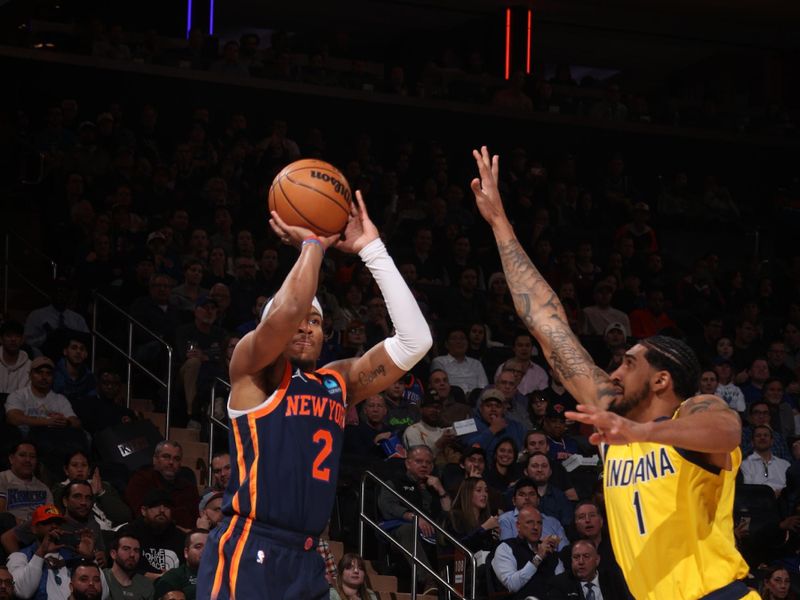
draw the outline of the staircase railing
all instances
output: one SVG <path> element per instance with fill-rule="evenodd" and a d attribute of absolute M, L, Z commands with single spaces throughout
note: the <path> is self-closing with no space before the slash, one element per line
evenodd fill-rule
<path fill-rule="evenodd" d="M 412 600 L 416 600 L 416 578 L 417 568 L 421 567 L 426 571 L 450 592 L 462 600 L 474 600 L 476 595 L 476 577 L 477 561 L 475 555 L 445 530 L 434 522 L 428 521 L 440 536 L 444 538 L 455 547 L 461 550 L 471 563 L 470 576 L 470 587 L 464 586 L 464 593 L 460 592 L 447 581 L 418 559 L 418 535 L 413 536 L 414 541 L 411 552 L 405 548 L 365 512 L 366 487 L 368 482 L 372 482 L 378 486 L 381 491 L 389 493 L 406 507 L 413 515 L 413 520 L 409 523 L 413 524 L 414 530 L 418 532 L 418 523 L 420 518 L 425 518 L 425 513 L 405 498 L 371 471 L 367 471 L 362 475 L 359 523 L 359 552 L 363 557 L 364 549 L 364 523 L 368 524 L 373 530 L 396 549 L 412 561 L 411 566 L 411 596 Z"/>

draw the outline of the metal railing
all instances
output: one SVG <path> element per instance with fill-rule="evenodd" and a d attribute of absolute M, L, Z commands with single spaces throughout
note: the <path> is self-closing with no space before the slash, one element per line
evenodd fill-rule
<path fill-rule="evenodd" d="M 412 536 L 414 540 L 411 553 L 388 533 L 382 529 L 378 523 L 370 518 L 365 512 L 366 484 L 369 479 L 377 484 L 382 490 L 391 494 L 411 511 L 414 519 L 410 522 L 417 532 L 419 519 L 425 513 L 414 505 L 370 471 L 365 471 L 361 483 L 359 526 L 359 555 L 364 556 L 364 522 L 368 524 L 382 537 L 411 560 L 411 596 L 412 600 L 416 600 L 416 576 L 417 568 L 421 567 L 440 583 L 446 587 L 449 593 L 454 594 L 462 600 L 474 600 L 476 593 L 476 577 L 477 561 L 475 555 L 441 527 L 432 521 L 428 521 L 436 531 L 455 547 L 461 550 L 471 563 L 470 587 L 464 586 L 465 590 L 463 594 L 457 590 L 447 581 L 417 558 L 418 550 L 418 535 Z"/>
<path fill-rule="evenodd" d="M 217 377 L 213 383 L 211 389 L 209 423 L 208 463 L 208 481 L 212 483 L 213 479 L 212 459 L 214 452 L 215 433 L 216 427 L 222 427 L 225 431 L 230 431 L 230 426 L 226 423 L 216 418 L 216 390 L 219 385 L 223 386 L 229 392 L 231 387 L 229 382 Z"/>
<path fill-rule="evenodd" d="M 157 334 L 140 323 L 128 313 L 100 293 L 95 293 L 92 320 L 92 368 L 94 372 L 97 340 L 100 339 L 127 359 L 127 377 L 126 404 L 130 408 L 132 379 L 132 367 L 135 366 L 154 381 L 166 390 L 165 436 L 169 438 L 172 385 L 173 348 Z M 134 346 L 134 327 L 142 331 L 163 347 L 167 354 L 167 372 L 165 380 L 154 373 L 135 358 L 133 354 Z M 121 348 L 105 334 L 98 329 L 98 310 L 101 305 L 106 306 L 112 309 L 127 321 L 127 349 Z"/>
<path fill-rule="evenodd" d="M 41 260 L 42 265 L 48 267 L 51 280 L 55 281 L 58 274 L 58 264 L 50 257 L 34 246 L 23 237 L 11 232 L 6 232 L 4 243 L 3 295 L 3 313 L 8 316 L 8 306 L 10 286 L 9 276 L 12 272 L 33 290 L 49 301 L 52 296 L 51 292 L 44 290 L 28 276 L 29 269 L 23 269 L 21 265 L 17 266 L 12 255 L 12 248 L 17 248 L 20 244 L 23 248 L 22 252 Z"/>

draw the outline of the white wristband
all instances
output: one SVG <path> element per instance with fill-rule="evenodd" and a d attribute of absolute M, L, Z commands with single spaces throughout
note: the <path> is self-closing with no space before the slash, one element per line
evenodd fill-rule
<path fill-rule="evenodd" d="M 384 340 L 384 346 L 392 361 L 404 371 L 408 371 L 422 358 L 432 345 L 432 339 L 429 327 L 422 314 L 414 297 L 387 251 L 381 239 L 377 238 L 360 250 L 359 255 L 372 274 L 382 293 L 390 316 L 395 328 L 395 335 Z"/>

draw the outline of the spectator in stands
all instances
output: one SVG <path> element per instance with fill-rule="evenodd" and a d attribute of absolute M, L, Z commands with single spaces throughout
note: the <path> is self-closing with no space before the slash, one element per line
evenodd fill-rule
<path fill-rule="evenodd" d="M 405 382 L 407 375 L 398 380 L 382 392 L 387 408 L 387 423 L 392 430 L 402 435 L 406 427 L 407 427 L 418 421 L 418 407 L 410 402 L 406 395 L 406 387 Z"/>
<path fill-rule="evenodd" d="M 800 365 L 800 326 L 791 322 L 787 322 L 783 329 L 783 338 L 786 350 L 785 365 L 795 371 Z"/>
<path fill-rule="evenodd" d="M 770 427 L 771 417 L 771 413 L 768 402 L 762 400 L 757 400 L 751 404 L 748 410 L 748 420 L 749 424 L 742 427 L 742 439 L 741 448 L 743 457 L 747 457 L 753 450 L 753 432 L 755 427 L 765 425 Z M 790 460 L 791 456 L 785 439 L 779 431 L 772 430 L 772 442 L 771 451 L 774 456 L 781 458 L 785 460 Z"/>
<path fill-rule="evenodd" d="M 794 411 L 788 400 L 788 396 L 784 395 L 784 386 L 780 379 L 775 378 L 771 378 L 764 382 L 763 389 L 763 399 L 768 403 L 771 414 L 771 425 L 774 430 L 780 432 L 785 439 L 789 439 L 795 435 L 795 426 Z"/>
<path fill-rule="evenodd" d="M 86 363 L 88 356 L 87 337 L 74 331 L 65 337 L 66 344 L 62 351 L 63 357 L 57 362 L 53 375 L 53 391 L 66 397 L 73 406 L 95 396 L 97 392 L 95 377 Z"/>
<path fill-rule="evenodd" d="M 222 283 L 229 286 L 235 281 L 233 275 L 228 272 L 228 254 L 233 250 L 228 250 L 218 244 L 209 251 L 208 267 L 205 272 L 202 286 L 210 289 L 215 283 Z M 228 212 L 226 208 L 218 208 L 217 212 L 223 211 Z M 231 234 L 231 241 L 233 237 Z"/>
<path fill-rule="evenodd" d="M 463 481 L 453 502 L 452 507 L 447 516 L 446 528 L 459 542 L 468 548 L 470 552 L 485 554 L 494 549 L 499 538 L 498 515 L 492 515 L 490 510 L 488 485 L 483 478 L 469 477 Z"/>
<path fill-rule="evenodd" d="M 214 300 L 217 305 L 218 310 L 217 317 L 215 324 L 226 331 L 235 331 L 236 327 L 242 322 L 231 312 L 231 295 L 229 287 L 223 283 L 215 283 L 211 288 L 208 295 L 210 299 Z"/>
<path fill-rule="evenodd" d="M 223 491 L 208 491 L 201 499 L 199 505 L 199 516 L 196 523 L 196 528 L 210 531 L 216 527 L 222 519 L 222 514 L 221 510 L 223 495 Z"/>
<path fill-rule="evenodd" d="M 487 319 L 486 302 L 483 291 L 478 288 L 478 268 L 473 266 L 465 266 L 460 272 L 455 287 L 447 288 L 442 298 L 443 305 L 439 308 L 439 313 L 446 316 L 449 322 L 462 323 L 483 322 Z"/>
<path fill-rule="evenodd" d="M 611 363 L 614 355 L 620 348 L 624 348 L 626 344 L 626 333 L 624 324 L 616 322 L 607 325 L 603 334 L 602 341 L 594 344 L 588 344 L 588 348 L 597 365 L 605 367 Z"/>
<path fill-rule="evenodd" d="M 70 585 L 71 593 L 68 600 L 98 600 L 102 597 L 108 597 L 108 593 L 107 583 L 104 579 L 100 568 L 98 565 L 88 560 L 82 560 L 79 564 L 73 568 L 71 576 Z"/>
<path fill-rule="evenodd" d="M 52 391 L 54 363 L 48 358 L 41 356 L 31 361 L 30 385 L 10 394 L 6 401 L 5 408 L 7 422 L 19 428 L 23 435 L 35 443 L 42 454 L 42 462 L 52 474 L 58 473 L 61 469 L 64 454 L 77 449 L 85 449 L 86 439 L 79 420 L 67 398 Z"/>
<path fill-rule="evenodd" d="M 702 370 L 701 374 L 698 391 L 699 394 L 715 394 L 718 386 L 718 378 L 715 370 L 710 368 Z"/>
<path fill-rule="evenodd" d="M 426 445 L 408 448 L 405 464 L 406 469 L 403 474 L 388 481 L 388 486 L 422 511 L 418 521 L 419 533 L 413 527 L 414 513 L 408 510 L 407 506 L 382 488 L 378 495 L 378 505 L 381 517 L 385 520 L 382 526 L 387 531 L 410 552 L 414 543 L 414 536 L 420 535 L 422 539 L 435 544 L 435 531 L 431 523 L 439 520 L 443 512 L 449 511 L 451 507 L 451 499 L 439 479 L 431 474 L 433 469 L 434 459 L 432 452 Z M 418 558 L 430 568 L 431 564 L 424 549 L 426 544 L 419 544 Z M 429 578 L 425 569 L 417 569 L 418 584 L 424 585 Z"/>
<path fill-rule="evenodd" d="M 540 512 L 533 507 L 525 506 L 519 510 L 517 521 L 518 536 L 514 538 L 508 538 L 499 544 L 491 561 L 492 571 L 503 587 L 511 593 L 514 600 L 522 600 L 530 596 L 541 598 L 545 597 L 547 588 L 546 583 L 553 575 L 563 572 L 564 568 L 559 559 L 556 551 L 559 541 L 555 535 L 542 537 L 543 520 Z"/>
<path fill-rule="evenodd" d="M 260 295 L 256 297 L 255 303 L 252 308 L 252 314 L 253 318 L 238 325 L 235 329 L 236 334 L 240 338 L 255 329 L 259 322 L 262 311 L 268 300 L 268 297 L 264 295 Z"/>
<path fill-rule="evenodd" d="M 542 367 L 532 361 L 532 357 L 534 354 L 534 345 L 533 338 L 528 331 L 518 331 L 513 340 L 512 349 L 514 354 L 513 358 L 521 365 L 524 371 L 518 385 L 518 389 L 520 393 L 526 395 L 535 390 L 545 389 L 548 384 L 548 378 L 547 374 Z M 496 374 L 503 368 L 499 367 Z"/>
<path fill-rule="evenodd" d="M 19 598 L 15 593 L 15 582 L 9 570 L 4 564 L 0 564 L 0 600 L 16 600 Z"/>
<path fill-rule="evenodd" d="M 363 403 L 362 415 L 357 425 L 348 425 L 345 430 L 345 437 L 344 452 L 350 456 L 370 460 L 385 460 L 386 455 L 381 446 L 381 442 L 392 437 L 395 432 L 386 419 L 387 413 L 386 401 L 383 395 L 378 394 L 367 398 Z"/>
<path fill-rule="evenodd" d="M 230 454 L 226 451 L 218 452 L 213 455 L 211 460 L 212 474 L 211 490 L 219 491 L 223 491 L 227 488 L 231 473 L 231 469 Z"/>
<path fill-rule="evenodd" d="M 150 491 L 162 491 L 170 500 L 170 515 L 178 526 L 188 530 L 194 527 L 198 514 L 199 495 L 195 484 L 179 476 L 183 453 L 182 448 L 178 442 L 166 440 L 157 445 L 154 454 L 152 467 L 146 467 L 134 473 L 131 477 L 125 492 L 125 498 L 134 515 L 140 514 Z"/>
<path fill-rule="evenodd" d="M 348 553 L 343 555 L 338 564 L 337 570 L 338 576 L 330 591 L 330 600 L 377 600 L 376 594 L 366 586 L 366 566 L 363 558 L 359 555 L 355 553 Z"/>
<path fill-rule="evenodd" d="M 498 521 L 501 541 L 518 537 L 517 520 L 521 509 L 527 507 L 539 509 L 539 497 L 534 481 L 524 475 L 514 485 L 511 489 L 512 493 L 511 499 L 514 509 L 501 514 Z M 542 513 L 543 522 L 541 536 L 546 537 L 553 535 L 559 538 L 557 546 L 558 551 L 562 550 L 569 543 L 564 528 L 556 518 Z"/>
<path fill-rule="evenodd" d="M 156 580 L 154 586 L 156 596 L 164 596 L 168 591 L 177 590 L 183 591 L 188 600 L 194 600 L 196 593 L 197 573 L 201 557 L 208 535 L 208 530 L 202 529 L 194 529 L 186 533 L 184 549 L 184 562 L 180 565 L 169 570 Z"/>
<path fill-rule="evenodd" d="M 88 456 L 82 451 L 75 451 L 66 458 L 64 468 L 66 479 L 52 488 L 53 502 L 58 506 L 62 505 L 62 499 L 70 481 L 88 481 L 91 487 L 94 500 L 92 510 L 94 518 L 102 530 L 110 531 L 128 522 L 131 517 L 130 509 L 122 499 L 114 486 L 107 482 L 102 480 L 99 468 L 91 469 Z"/>
<path fill-rule="evenodd" d="M 792 580 L 788 571 L 783 565 L 777 565 L 768 568 L 762 580 L 759 592 L 763 600 L 778 600 L 793 599 L 797 597 L 791 589 Z"/>
<path fill-rule="evenodd" d="M 145 576 L 137 572 L 141 558 L 142 550 L 140 540 L 126 529 L 122 529 L 115 537 L 110 547 L 111 567 L 103 569 L 103 573 L 109 588 L 110 600 L 152 600 L 154 592 L 152 582 Z"/>
<path fill-rule="evenodd" d="M 786 472 L 790 465 L 788 461 L 773 455 L 771 449 L 773 441 L 772 430 L 768 425 L 757 425 L 752 428 L 752 438 L 753 452 L 742 460 L 740 469 L 745 484 L 768 485 L 773 488 L 777 497 L 781 492 L 786 486 Z"/>
<path fill-rule="evenodd" d="M 0 513 L 11 513 L 19 524 L 29 519 L 33 511 L 40 505 L 53 503 L 53 497 L 46 485 L 35 476 L 37 461 L 37 448 L 31 442 L 23 441 L 12 447 L 9 454 L 10 469 L 0 473 Z"/>
<path fill-rule="evenodd" d="M 552 472 L 551 462 L 547 455 L 539 453 L 534 453 L 529 458 L 524 474 L 532 479 L 536 485 L 540 500 L 539 508 L 543 512 L 556 518 L 566 527 L 570 525 L 574 517 L 572 506 L 564 491 L 558 488 L 551 482 Z"/>
<path fill-rule="evenodd" d="M 173 287 L 173 280 L 169 275 L 162 273 L 155 273 L 150 279 L 148 287 L 149 295 L 135 299 L 130 308 L 131 315 L 134 319 L 166 341 L 172 342 L 175 330 L 181 322 L 181 315 L 178 309 L 170 303 L 170 299 Z M 137 345 L 150 344 L 152 339 L 136 331 Z"/>
<path fill-rule="evenodd" d="M 794 388 L 797 389 L 797 376 L 795 372 L 786 365 L 787 349 L 786 344 L 782 341 L 776 340 L 769 343 L 766 355 L 771 377 L 779 379 L 783 384 L 787 388 L 794 383 Z"/>
<path fill-rule="evenodd" d="M 524 450 L 520 455 L 518 462 L 523 466 L 523 475 L 530 477 L 527 472 L 529 464 L 530 457 L 537 453 L 541 453 L 547 455 L 549 452 L 549 442 L 547 437 L 543 430 L 528 431 L 525 437 L 525 445 Z M 569 475 L 566 471 L 561 463 L 557 461 L 550 461 L 552 472 L 550 479 L 551 483 L 564 492 L 569 500 L 576 501 L 578 497 Z"/>
<path fill-rule="evenodd" d="M 750 364 L 745 376 L 740 373 L 736 380 L 745 379 L 739 383 L 745 399 L 745 403 L 749 406 L 755 401 L 763 398 L 764 385 L 770 378 L 770 373 L 768 364 L 766 358 L 758 356 Z"/>
<path fill-rule="evenodd" d="M 758 342 L 759 334 L 759 330 L 756 323 L 751 319 L 742 317 L 738 320 L 735 326 L 735 333 L 733 341 L 733 359 L 737 372 L 751 367 L 755 359 L 761 356 L 761 349 Z"/>
<path fill-rule="evenodd" d="M 27 353 L 21 349 L 24 339 L 24 328 L 20 322 L 12 320 L 5 320 L 0 327 L 0 396 L 4 396 L 28 385 L 29 381 L 30 359 Z"/>
<path fill-rule="evenodd" d="M 442 427 L 441 422 L 442 403 L 435 390 L 428 390 L 422 400 L 419 406 L 420 421 L 407 427 L 403 435 L 403 443 L 406 448 L 423 445 L 430 448 L 436 460 L 444 447 L 455 440 L 455 434 L 452 429 Z"/>
<path fill-rule="evenodd" d="M 489 383 L 482 363 L 465 355 L 468 345 L 466 331 L 460 327 L 453 327 L 448 331 L 445 341 L 446 355 L 435 357 L 431 365 L 431 371 L 438 369 L 444 370 L 447 374 L 450 384 L 458 386 L 467 394 L 476 388 L 484 388 Z"/>
<path fill-rule="evenodd" d="M 497 91 L 492 98 L 492 105 L 497 108 L 510 109 L 514 111 L 529 112 L 533 110 L 533 101 L 525 90 L 527 83 L 527 79 L 524 71 L 518 70 L 513 73 L 508 82 L 507 86 Z"/>
<path fill-rule="evenodd" d="M 745 398 L 741 388 L 733 383 L 733 371 L 731 359 L 720 356 L 717 356 L 714 360 L 714 370 L 717 376 L 718 383 L 715 394 L 723 399 L 734 410 L 742 414 L 746 411 L 746 407 Z"/>
<path fill-rule="evenodd" d="M 631 333 L 633 337 L 640 338 L 646 338 L 657 334 L 666 328 L 675 327 L 676 323 L 672 319 L 664 310 L 664 292 L 658 288 L 649 288 L 646 294 L 646 307 L 635 309 L 630 316 Z"/>
<path fill-rule="evenodd" d="M 525 430 L 532 428 L 528 408 L 529 402 L 527 397 L 519 392 L 518 388 L 518 384 L 524 371 L 524 363 L 516 359 L 508 359 L 500 368 L 494 379 L 494 388 L 500 391 L 504 396 L 507 415 L 521 424 Z"/>
<path fill-rule="evenodd" d="M 223 346 L 226 336 L 225 331 L 216 325 L 217 305 L 215 301 L 206 295 L 196 300 L 193 322 L 179 327 L 175 334 L 175 363 L 178 367 L 178 377 L 184 393 L 189 428 L 199 429 L 200 404 L 197 400 L 198 379 L 202 364 L 207 363 L 218 363 L 223 355 Z"/>
<path fill-rule="evenodd" d="M 486 470 L 487 464 L 486 453 L 484 449 L 476 446 L 469 446 L 461 453 L 458 464 L 452 463 L 447 464 L 442 470 L 442 481 L 451 498 L 455 496 L 463 480 L 468 477 L 474 477 L 483 478 Z"/>
<path fill-rule="evenodd" d="M 577 503 L 575 508 L 574 527 L 578 540 L 587 540 L 592 543 L 600 558 L 600 563 L 598 570 L 609 574 L 618 589 L 627 591 L 627 586 L 614 554 L 609 536 L 604 533 L 604 520 L 599 507 L 593 501 L 585 500 Z M 566 565 L 572 555 L 572 547 L 568 545 L 565 549 L 560 549 L 562 562 Z"/>
<path fill-rule="evenodd" d="M 258 288 L 259 294 L 270 297 L 277 291 L 284 276 L 280 268 L 278 249 L 271 247 L 267 247 L 262 250 L 259 265 L 259 269 L 256 275 L 256 284 Z"/>
<path fill-rule="evenodd" d="M 34 355 L 39 356 L 45 349 L 45 344 L 50 336 L 58 336 L 65 328 L 89 334 L 89 329 L 84 318 L 69 307 L 73 293 L 70 283 L 64 278 L 59 278 L 54 283 L 54 291 L 51 304 L 30 312 L 25 322 L 24 335 L 25 341 L 34 350 Z"/>
<path fill-rule="evenodd" d="M 150 580 L 156 580 L 169 570 L 179 566 L 182 562 L 185 534 L 178 528 L 173 520 L 173 500 L 167 491 L 154 488 L 149 490 L 144 498 L 139 512 L 141 516 L 128 526 L 128 530 L 141 543 L 141 557 L 137 571 L 143 574 Z M 197 503 L 192 507 L 197 510 Z"/>
<path fill-rule="evenodd" d="M 500 493 L 504 493 L 509 487 L 512 484 L 519 479 L 522 469 L 516 460 L 519 448 L 513 440 L 509 438 L 505 438 L 496 445 L 494 452 L 491 456 L 490 463 L 485 475 L 485 479 L 490 488 Z"/>
<path fill-rule="evenodd" d="M 508 437 L 513 440 L 519 448 L 522 444 L 525 432 L 522 425 L 505 414 L 505 398 L 499 390 L 492 388 L 488 388 L 481 393 L 479 399 L 479 405 L 474 414 L 474 418 L 477 431 L 464 436 L 464 443 L 468 445 L 476 445 L 484 449 L 488 456 L 492 455 L 496 446 L 502 438 Z"/>
<path fill-rule="evenodd" d="M 105 544 L 100 524 L 93 518 L 94 497 L 89 481 L 75 481 L 68 482 L 64 488 L 62 498 L 62 513 L 65 519 L 60 526 L 61 533 L 75 534 L 78 538 L 88 533 L 92 537 L 94 549 L 92 559 L 102 566 L 106 565 Z M 3 545 L 9 552 L 18 550 L 35 542 L 36 537 L 30 524 L 26 522 L 20 525 L 13 530 L 5 533 L 2 539 Z"/>
<path fill-rule="evenodd" d="M 614 289 L 606 280 L 601 280 L 594 285 L 594 305 L 587 306 L 583 309 L 584 319 L 584 330 L 582 334 L 598 336 L 603 336 L 608 326 L 612 324 L 621 324 L 626 337 L 631 336 L 631 325 L 627 315 L 622 311 L 611 306 Z"/>
<path fill-rule="evenodd" d="M 170 304 L 180 311 L 187 312 L 192 311 L 199 299 L 208 295 L 209 290 L 203 288 L 201 284 L 203 279 L 204 267 L 203 263 L 199 260 L 195 259 L 190 259 L 184 263 L 183 270 L 183 282 L 171 290 L 170 300 Z"/>
<path fill-rule="evenodd" d="M 565 600 L 569 598 L 597 598 L 601 597 L 605 600 L 623 600 L 629 597 L 619 585 L 619 580 L 610 573 L 598 569 L 602 563 L 601 558 L 595 546 L 590 540 L 580 539 L 570 546 L 570 569 L 553 577 L 549 582 L 547 596 L 548 600 Z"/>
<path fill-rule="evenodd" d="M 29 546 L 10 555 L 7 564 L 15 583 L 15 593 L 22 598 L 38 600 L 68 600 L 70 593 L 70 576 L 65 562 L 77 559 L 94 560 L 94 541 L 90 532 L 82 532 L 73 547 L 66 546 L 60 542 L 63 533 L 61 529 L 64 519 L 60 511 L 53 505 L 42 505 L 35 510 L 31 517 L 31 528 L 36 541 Z"/>
<path fill-rule="evenodd" d="M 85 430 L 93 435 L 108 427 L 113 427 L 136 420 L 136 414 L 124 405 L 120 374 L 111 367 L 101 368 L 98 377 L 97 396 L 73 402 L 73 407 Z"/>
<path fill-rule="evenodd" d="M 436 391 L 438 397 L 442 402 L 442 406 L 441 419 L 443 428 L 452 426 L 453 422 L 463 420 L 469 418 L 472 411 L 466 401 L 465 394 L 461 388 L 457 386 L 450 386 L 449 377 L 446 370 L 436 368 L 431 370 L 428 382 L 429 388 Z"/>
<path fill-rule="evenodd" d="M 541 430 L 543 427 L 544 416 L 546 412 L 549 401 L 545 393 L 548 390 L 535 390 L 528 395 L 528 415 L 532 430 Z"/>
<path fill-rule="evenodd" d="M 552 461 L 562 461 L 579 452 L 578 445 L 575 439 L 567 434 L 567 426 L 563 408 L 559 405 L 551 404 L 549 402 L 543 423 L 543 431 L 547 437 L 548 445 L 548 450 L 547 454 Z"/>

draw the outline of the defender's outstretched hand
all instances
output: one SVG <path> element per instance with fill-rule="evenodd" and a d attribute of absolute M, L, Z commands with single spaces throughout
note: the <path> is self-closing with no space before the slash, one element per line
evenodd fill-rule
<path fill-rule="evenodd" d="M 336 244 L 336 248 L 344 252 L 356 254 L 365 246 L 380 236 L 377 228 L 371 220 L 367 212 L 365 204 L 360 190 L 355 191 L 355 201 L 351 203 L 349 220 L 343 236 Z"/>
<path fill-rule="evenodd" d="M 284 222 L 276 211 L 271 211 L 271 218 L 269 223 L 273 230 L 284 244 L 291 245 L 299 249 L 305 239 L 316 236 L 314 232 L 306 228 L 298 226 L 291 226 Z M 339 236 L 335 235 L 326 237 L 318 237 L 324 249 L 328 248 L 336 242 Z"/>
<path fill-rule="evenodd" d="M 650 423 L 638 423 L 612 412 L 603 410 L 597 407 L 586 404 L 577 405 L 577 411 L 568 411 L 564 413 L 566 418 L 586 424 L 592 425 L 597 429 L 589 438 L 590 443 L 597 445 L 604 443 L 613 444 L 623 444 L 646 441 L 647 428 Z"/>
<path fill-rule="evenodd" d="M 490 156 L 486 146 L 482 146 L 480 151 L 473 149 L 473 155 L 476 161 L 480 177 L 472 180 L 471 185 L 479 211 L 485 220 L 492 226 L 500 222 L 507 221 L 498 187 L 499 171 L 499 155 Z"/>

